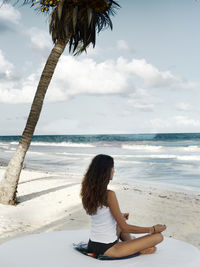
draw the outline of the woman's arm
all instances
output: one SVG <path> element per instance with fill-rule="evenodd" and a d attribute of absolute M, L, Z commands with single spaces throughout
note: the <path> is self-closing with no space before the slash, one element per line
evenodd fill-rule
<path fill-rule="evenodd" d="M 107 200 L 108 204 L 109 207 L 113 216 L 117 222 L 122 231 L 126 233 L 132 233 L 136 234 L 145 233 L 150 233 L 154 232 L 153 227 L 141 227 L 134 225 L 127 224 L 122 213 L 121 213 L 117 199 L 114 191 L 108 190 Z"/>

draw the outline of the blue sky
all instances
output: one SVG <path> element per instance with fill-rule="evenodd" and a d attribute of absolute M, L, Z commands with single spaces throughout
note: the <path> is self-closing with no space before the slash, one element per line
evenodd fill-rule
<path fill-rule="evenodd" d="M 35 134 L 101 134 L 136 133 L 187 132 L 200 132 L 199 104 L 200 94 L 200 81 L 199 70 L 200 54 L 199 50 L 200 44 L 200 1 L 190 0 L 153 0 L 149 1 L 141 0 L 119 0 L 121 6 L 113 20 L 114 29 L 101 32 L 97 39 L 96 49 L 89 48 L 88 53 L 77 57 L 70 55 L 66 49 L 59 62 L 47 94 L 41 116 Z M 13 135 L 22 133 L 43 66 L 53 46 L 48 31 L 48 18 L 43 15 L 38 15 L 30 6 L 14 7 L 8 4 L 0 7 L 0 135 Z"/>

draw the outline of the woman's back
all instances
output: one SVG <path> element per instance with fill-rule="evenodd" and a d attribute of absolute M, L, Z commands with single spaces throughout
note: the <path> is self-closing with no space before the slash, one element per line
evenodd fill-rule
<path fill-rule="evenodd" d="M 95 215 L 91 215 L 91 225 L 90 236 L 90 240 L 96 242 L 109 243 L 113 242 L 117 239 L 116 228 L 116 221 L 112 215 L 111 211 L 110 211 L 109 207 L 103 206 L 102 208 L 98 207 Z"/>

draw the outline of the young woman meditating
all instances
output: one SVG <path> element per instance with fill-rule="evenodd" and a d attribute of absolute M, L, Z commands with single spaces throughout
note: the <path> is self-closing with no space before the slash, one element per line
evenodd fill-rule
<path fill-rule="evenodd" d="M 114 171 L 114 162 L 113 158 L 107 155 L 102 155 L 102 154 L 94 157 L 87 170 L 82 182 L 81 195 L 83 206 L 87 213 L 87 214 L 91 215 L 91 226 L 88 247 L 88 251 L 92 252 L 96 255 L 106 255 L 112 257 L 125 257 L 139 252 L 142 254 L 150 254 L 156 252 L 156 247 L 154 246 L 163 241 L 163 235 L 160 233 L 166 229 L 166 225 L 157 224 L 151 227 L 144 227 L 128 224 L 126 221 L 130 215 L 127 213 L 121 213 L 117 199 L 114 191 L 108 190 L 107 188 L 109 181 L 113 179 Z M 138 238 L 131 237 L 130 233 L 138 234 L 143 233 L 147 233 L 149 234 Z M 118 242 L 120 238 L 122 242 Z"/>

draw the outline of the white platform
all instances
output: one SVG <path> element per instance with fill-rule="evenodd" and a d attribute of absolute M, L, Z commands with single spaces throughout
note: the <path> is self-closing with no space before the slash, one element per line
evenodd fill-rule
<path fill-rule="evenodd" d="M 165 237 L 162 243 L 158 244 L 156 253 L 148 255 L 141 255 L 130 259 L 109 261 L 101 261 L 84 255 L 73 249 L 73 242 L 88 241 L 88 230 L 77 230 L 75 231 L 62 231 L 46 233 L 31 235 L 9 241 L 1 245 L 0 246 L 0 266 L 3 267 L 78 267 L 89 266 L 94 267 L 98 266 L 133 267 L 200 267 L 200 250 L 192 245 L 185 242 L 170 238 Z M 136 237 L 142 236 L 143 234 L 136 235 Z"/>

